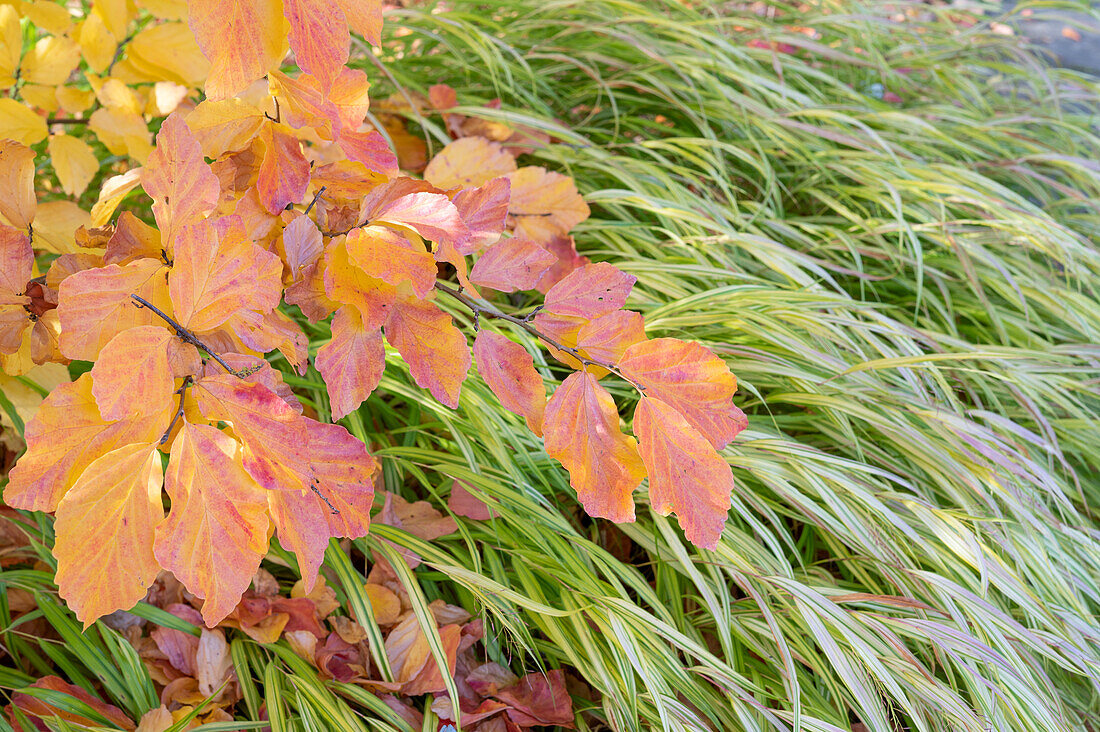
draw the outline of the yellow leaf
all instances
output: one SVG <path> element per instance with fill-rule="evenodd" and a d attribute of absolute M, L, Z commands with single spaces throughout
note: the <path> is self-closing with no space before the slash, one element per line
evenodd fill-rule
<path fill-rule="evenodd" d="M 117 40 L 110 31 L 101 17 L 94 14 L 88 16 L 81 25 L 76 35 L 79 44 L 84 58 L 90 68 L 98 73 L 106 71 L 114 58 L 117 48 Z"/>
<path fill-rule="evenodd" d="M 143 164 L 153 150 L 152 137 L 144 119 L 138 114 L 118 111 L 113 109 L 102 108 L 95 111 L 90 118 L 89 127 L 113 155 L 129 155 Z"/>
<path fill-rule="evenodd" d="M 32 420 L 43 400 L 41 394 L 18 379 L 0 373 L 0 390 L 12 403 L 17 413 L 25 424 Z M 62 384 L 70 381 L 67 367 L 60 364 L 49 363 L 33 367 L 24 374 L 25 378 L 39 386 L 51 390 Z M 0 426 L 11 428 L 13 424 L 5 411 L 0 410 Z"/>
<path fill-rule="evenodd" d="M 249 146 L 260 130 L 265 118 L 261 109 L 238 98 L 221 100 L 203 100 L 186 118 L 187 124 L 201 144 L 204 155 L 215 159 L 226 152 L 243 150 Z"/>
<path fill-rule="evenodd" d="M 36 208 L 36 199 L 34 191 L 34 152 L 24 145 L 12 140 L 0 139 L 0 191 L 4 191 L 0 198 L 0 223 L 6 223 L 25 231 L 34 220 Z M 17 103 L 9 99 L 0 99 L 0 111 L 4 102 Z"/>
<path fill-rule="evenodd" d="M 199 45 L 212 64 L 205 88 L 209 99 L 223 99 L 233 96 L 277 66 L 287 51 L 289 27 L 284 17 L 281 0 L 210 0 L 202 3 L 190 3 L 189 24 Z"/>
<path fill-rule="evenodd" d="M 203 55 L 188 25 L 184 23 L 169 22 L 147 27 L 136 35 L 128 46 L 128 54 L 135 67 L 142 72 L 152 73 L 154 81 L 164 80 L 175 81 L 189 87 L 199 87 L 211 72 L 211 65 Z"/>
<path fill-rule="evenodd" d="M 39 84 L 56 86 L 65 83 L 80 61 L 81 56 L 80 47 L 71 39 L 61 36 L 47 36 L 38 40 L 35 45 L 23 58 L 22 77 L 26 82 Z"/>
<path fill-rule="evenodd" d="M 127 610 L 144 597 L 161 569 L 152 551 L 156 527 L 165 519 L 161 497 L 163 477 L 159 453 L 153 443 L 137 443 L 124 446 L 102 455 L 87 467 L 58 505 L 55 526 L 56 540 L 53 552 L 58 561 L 56 577 L 59 592 L 87 629 L 97 618 L 118 610 Z"/>
<path fill-rule="evenodd" d="M 113 36 L 118 40 L 124 39 L 127 35 L 127 28 L 134 15 L 131 0 L 94 0 L 91 14 L 100 17 Z"/>
<path fill-rule="evenodd" d="M 145 114 L 154 117 L 164 117 L 174 112 L 188 95 L 190 90 L 186 86 L 170 81 L 157 81 L 149 94 L 145 109 Z"/>
<path fill-rule="evenodd" d="M 76 203 L 66 200 L 57 200 L 38 204 L 33 231 L 32 242 L 35 249 L 57 254 L 74 253 L 81 250 L 75 243 L 75 232 L 80 226 L 91 226 L 91 215 L 79 207 Z"/>
<path fill-rule="evenodd" d="M 91 226 L 96 227 L 103 226 L 109 222 L 118 206 L 126 195 L 140 184 L 141 178 L 141 168 L 135 168 L 123 174 L 112 177 L 105 181 L 100 190 L 99 198 L 91 211 Z"/>
<path fill-rule="evenodd" d="M 56 173 L 66 194 L 78 198 L 86 189 L 98 170 L 99 162 L 90 146 L 82 140 L 65 134 L 51 136 L 48 145 L 48 151 Z"/>
<path fill-rule="evenodd" d="M 101 80 L 91 79 L 97 98 L 103 106 L 114 111 L 129 114 L 140 115 L 144 107 L 144 103 L 137 91 L 133 89 L 117 78 L 109 78 Z"/>
<path fill-rule="evenodd" d="M 431 161 L 423 172 L 424 179 L 442 189 L 477 187 L 499 176 L 507 175 L 517 170 L 515 159 L 512 155 L 503 150 L 500 144 L 481 137 L 466 137 L 452 142 L 442 149 Z"/>
<path fill-rule="evenodd" d="M 72 28 L 73 20 L 68 8 L 50 0 L 35 0 L 31 2 L 22 2 L 20 6 L 21 13 L 25 17 L 39 29 L 53 35 L 65 35 Z"/>
<path fill-rule="evenodd" d="M 155 17 L 164 20 L 186 21 L 188 15 L 187 0 L 137 0 L 137 5 L 146 10 Z"/>
<path fill-rule="evenodd" d="M 56 95 L 56 87 L 33 84 L 25 84 L 20 90 L 20 96 L 25 103 L 39 111 L 50 113 L 54 112 L 58 109 L 59 105 Z"/>
<path fill-rule="evenodd" d="M 11 98 L 0 98 L 0 138 L 7 138 L 29 146 L 38 143 L 47 137 L 48 132 L 45 120 L 23 104 Z"/>
<path fill-rule="evenodd" d="M 2 5 L 0 9 L 0 88 L 10 87 L 15 81 L 14 75 L 18 67 L 22 54 L 23 40 L 19 14 L 12 5 Z"/>
<path fill-rule="evenodd" d="M 101 351 L 90 372 L 93 379 L 92 391 L 102 416 L 109 420 L 125 419 L 163 410 L 173 402 L 173 377 L 169 365 L 169 347 L 175 336 L 173 332 L 161 326 L 146 325 L 131 328 L 116 335 Z"/>
<path fill-rule="evenodd" d="M 95 95 L 93 91 L 80 89 L 74 86 L 60 86 L 56 88 L 55 93 L 60 109 L 69 114 L 80 114 L 89 108 L 95 102 Z"/>

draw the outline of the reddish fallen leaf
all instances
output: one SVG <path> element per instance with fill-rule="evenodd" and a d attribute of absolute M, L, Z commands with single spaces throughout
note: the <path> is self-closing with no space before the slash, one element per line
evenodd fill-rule
<path fill-rule="evenodd" d="M 448 499 L 448 508 L 457 515 L 474 520 L 486 521 L 495 517 L 496 513 L 487 504 L 467 490 L 462 482 L 456 479 L 452 484 L 452 489 Z"/>
<path fill-rule="evenodd" d="M 82 701 L 119 728 L 125 730 L 135 730 L 135 723 L 119 708 L 105 703 L 80 687 L 68 683 L 56 676 L 45 676 L 29 686 L 36 689 L 45 689 L 68 695 Z M 98 725 L 96 721 L 56 707 L 40 699 L 16 691 L 12 697 L 12 704 L 29 717 L 44 720 L 58 717 L 67 722 L 83 727 L 93 727 Z M 9 718 L 16 730 L 22 729 L 9 708 Z M 40 729 L 47 729 L 44 724 Z"/>

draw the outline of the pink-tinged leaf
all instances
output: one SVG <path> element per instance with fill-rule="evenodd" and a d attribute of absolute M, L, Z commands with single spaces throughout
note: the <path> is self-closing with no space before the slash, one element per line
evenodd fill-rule
<path fill-rule="evenodd" d="M 721 535 L 731 503 L 733 484 L 732 470 L 702 434 L 692 427 L 679 411 L 654 396 L 646 396 L 639 401 L 634 417 L 634 430 L 639 442 L 639 451 L 649 475 L 650 497 L 653 509 L 663 516 L 674 512 L 689 541 L 702 548 L 715 549 Z"/>
<path fill-rule="evenodd" d="M 377 523 L 399 528 L 419 538 L 430 541 L 457 531 L 457 523 L 449 516 L 443 514 L 426 501 L 407 502 L 402 496 L 387 492 L 384 498 L 383 507 L 376 518 Z M 415 569 L 422 561 L 419 555 L 406 548 L 390 543 L 404 558 L 409 567 Z"/>
<path fill-rule="evenodd" d="M 159 259 L 162 255 L 162 238 L 159 230 L 143 222 L 129 211 L 124 211 L 119 217 L 115 226 L 115 230 L 108 241 L 103 257 L 103 264 L 125 264 L 141 259 Z"/>
<path fill-rule="evenodd" d="M 295 137 L 280 130 L 272 125 L 264 136 L 266 147 L 263 160 L 260 166 L 256 187 L 260 201 L 270 214 L 278 214 L 290 204 L 302 202 L 310 181 L 310 164 L 302 151 L 300 141 Z"/>
<path fill-rule="evenodd" d="M 536 726 L 557 726 L 572 727 L 574 719 L 572 699 L 566 688 L 564 674 L 559 668 L 546 672 L 529 673 L 515 685 L 499 690 L 494 695 L 497 699 L 509 705 L 506 714 L 510 720 L 520 727 L 525 728 Z"/>
<path fill-rule="evenodd" d="M 238 311 L 229 322 L 232 332 L 246 348 L 262 355 L 277 349 L 297 371 L 300 375 L 304 375 L 308 367 L 309 358 L 307 338 L 297 322 L 277 309 L 262 315 L 252 311 Z"/>
<path fill-rule="evenodd" d="M 576 347 L 582 350 L 593 359 L 616 364 L 628 348 L 646 339 L 643 315 L 637 312 L 618 310 L 596 318 L 583 325 L 578 332 Z"/>
<path fill-rule="evenodd" d="M 232 216 L 213 221 L 205 220 L 183 229 L 177 242 L 174 265 L 168 277 L 168 283 L 176 318 L 189 330 L 200 333 L 213 330 L 226 323 L 239 311 L 269 312 L 278 304 L 282 289 L 282 263 L 276 256 L 254 244 L 248 236 L 239 217 Z"/>
<path fill-rule="evenodd" d="M 353 31 L 363 36 L 366 41 L 378 47 L 381 43 L 382 14 L 383 4 L 382 0 L 334 0 L 344 12 L 347 22 Z"/>
<path fill-rule="evenodd" d="M 625 273 L 608 263 L 588 264 L 569 274 L 546 293 L 544 310 L 555 315 L 592 319 L 622 308 L 637 278 Z"/>
<path fill-rule="evenodd" d="M 75 381 L 57 386 L 42 403 L 33 419 L 27 424 L 25 435 L 28 448 L 10 472 L 8 484 L 4 492 L 4 501 L 11 507 L 27 510 L 54 511 L 61 499 L 92 461 L 106 453 L 128 444 L 156 442 L 168 425 L 171 416 L 167 411 L 154 416 L 110 422 L 101 419 L 92 391 L 92 376 L 85 374 Z"/>
<path fill-rule="evenodd" d="M 157 146 L 147 161 L 141 180 L 142 186 L 154 201 L 152 209 L 164 241 L 170 253 L 180 229 L 203 218 L 217 207 L 221 194 L 219 181 L 203 158 L 201 146 L 188 126 L 178 114 L 172 114 L 163 123 L 157 137 Z"/>
<path fill-rule="evenodd" d="M 282 14 L 282 0 L 189 0 L 189 23 L 200 48 L 211 64 L 205 88 L 208 99 L 226 99 L 237 94 L 278 65 L 285 53 L 286 23 Z"/>
<path fill-rule="evenodd" d="M 317 78 L 309 74 L 301 74 L 295 79 L 274 70 L 268 75 L 272 95 L 279 99 L 281 113 L 285 122 L 294 129 L 306 127 L 313 129 L 324 140 L 334 140 L 359 130 L 369 108 L 369 81 L 362 70 L 344 68 L 332 82 L 331 87 L 326 92 Z"/>
<path fill-rule="evenodd" d="M 467 375 L 471 362 L 470 350 L 465 337 L 453 324 L 452 318 L 429 301 L 409 299 L 395 302 L 384 327 L 386 340 L 395 347 L 408 364 L 411 375 L 418 385 L 429 390 L 440 402 L 452 408 L 457 408 L 461 386 Z"/>
<path fill-rule="evenodd" d="M 346 64 L 349 56 L 350 38 L 347 21 L 340 6 L 331 0 L 283 0 L 283 11 L 290 25 L 289 43 L 299 67 L 319 80 L 323 90 L 327 91 Z"/>
<path fill-rule="evenodd" d="M 243 380 L 261 384 L 279 396 L 298 414 L 302 414 L 303 408 L 300 402 L 290 386 L 283 381 L 282 373 L 273 368 L 268 361 L 259 357 L 235 353 L 224 353 L 219 356 L 233 369 L 240 372 L 247 372 Z M 203 367 L 201 372 L 201 376 L 216 376 L 225 374 L 225 369 L 211 358 Z"/>
<path fill-rule="evenodd" d="M 154 531 L 164 518 L 162 502 L 163 473 L 159 453 L 153 443 L 136 443 L 105 453 L 90 465 L 58 505 L 55 526 L 56 540 L 53 551 L 58 560 L 56 580 L 60 594 L 87 629 L 97 618 L 119 610 L 128 610 L 144 597 L 161 569 L 153 554 Z"/>
<path fill-rule="evenodd" d="M 0 304 L 0 354 L 9 355 L 18 352 L 23 344 L 25 331 L 33 326 L 23 305 L 16 303 Z"/>
<path fill-rule="evenodd" d="M 326 253 L 324 277 L 325 294 L 333 301 L 353 306 L 359 310 L 365 330 L 372 330 L 381 327 L 388 317 L 397 298 L 397 288 L 379 279 L 370 277 L 360 269 L 350 263 L 347 249 L 342 241 L 330 245 Z"/>
<path fill-rule="evenodd" d="M 118 334 L 103 348 L 91 370 L 93 382 L 92 391 L 104 420 L 116 420 L 162 412 L 173 400 L 174 379 L 169 366 L 169 344 L 176 336 L 161 326 L 140 326 Z"/>
<path fill-rule="evenodd" d="M 461 253 L 472 253 L 492 244 L 499 239 L 506 222 L 510 193 L 510 182 L 505 176 L 491 180 L 478 188 L 462 190 L 454 195 L 453 201 L 471 235 Z"/>
<path fill-rule="evenodd" d="M 556 459 L 569 471 L 571 484 L 588 514 L 618 522 L 634 521 L 635 514 L 632 494 L 646 474 L 635 440 L 620 431 L 618 413 L 612 397 L 599 383 L 593 375 L 586 372 L 574 372 L 554 392 L 547 405 L 544 419 L 545 447 L 547 454 Z"/>
<path fill-rule="evenodd" d="M 309 441 L 304 420 L 282 398 L 262 384 L 245 381 L 231 375 L 217 375 L 202 378 L 190 389 L 202 414 L 207 420 L 231 422 L 235 433 L 244 446 L 243 463 L 245 469 L 264 489 L 294 491 L 307 490 L 310 483 L 308 445 Z"/>
<path fill-rule="evenodd" d="M 361 162 L 370 170 L 388 177 L 396 177 L 399 172 L 397 157 L 383 136 L 375 130 L 361 132 L 345 130 L 340 135 L 337 141 L 341 149 L 350 160 Z"/>
<path fill-rule="evenodd" d="M 743 412 L 731 403 L 737 388 L 737 380 L 723 360 L 698 343 L 665 338 L 640 342 L 628 348 L 619 364 L 624 374 L 644 387 L 648 396 L 655 397 L 679 411 L 694 428 L 704 435 L 715 449 L 723 448 L 748 425 Z"/>
<path fill-rule="evenodd" d="M 446 110 L 457 106 L 457 93 L 453 88 L 445 84 L 437 84 L 429 87 L 429 101 L 433 108 L 437 110 Z"/>
<path fill-rule="evenodd" d="M 537 435 L 541 436 L 546 403 L 546 393 L 542 378 L 534 368 L 533 359 L 527 349 L 502 335 L 483 329 L 476 336 L 473 349 L 479 373 L 506 409 L 524 417 L 529 428 Z"/>
<path fill-rule="evenodd" d="M 512 237 L 498 242 L 485 251 L 475 263 L 470 273 L 471 282 L 503 292 L 533 289 L 550 266 L 556 261 L 555 257 L 538 244 L 530 240 Z"/>
<path fill-rule="evenodd" d="M 468 490 L 462 482 L 456 479 L 453 483 L 451 492 L 448 498 L 448 507 L 454 514 L 474 520 L 485 521 L 494 518 L 497 514 L 486 502 Z"/>
<path fill-rule="evenodd" d="M 148 325 L 167 327 L 162 319 L 147 308 L 139 307 L 131 298 L 131 294 L 136 294 L 163 311 L 171 313 L 172 307 L 167 280 L 169 269 L 160 260 L 142 259 L 123 266 L 115 265 L 80 271 L 66 278 L 60 285 L 57 308 L 61 325 L 60 348 L 65 357 L 76 360 L 95 361 L 100 351 L 115 335 L 133 327 Z"/>
<path fill-rule="evenodd" d="M 323 238 L 315 223 L 307 216 L 299 214 L 283 229 L 283 248 L 286 263 L 293 281 L 298 281 L 303 277 L 304 271 L 307 267 L 320 260 L 324 250 Z"/>
<path fill-rule="evenodd" d="M 34 162 L 35 152 L 25 145 L 13 139 L 0 140 L 0 190 L 4 190 L 4 195 L 0 197 L 0 222 L 21 230 L 27 230 L 35 218 L 37 203 L 34 187 L 35 166 Z M 21 50 L 18 36 L 16 42 L 9 52 L 14 52 L 16 65 Z M 23 107 L 22 113 L 31 111 Z"/>
<path fill-rule="evenodd" d="M 323 262 L 316 262 L 305 267 L 301 275 L 285 292 L 285 299 L 287 303 L 299 306 L 311 323 L 315 323 L 327 317 L 339 307 L 339 303 L 330 299 L 326 293 L 325 276 Z"/>
<path fill-rule="evenodd" d="M 545 249 L 556 257 L 556 261 L 542 276 L 535 289 L 544 294 L 573 271 L 590 263 L 590 259 L 577 253 L 574 237 L 565 235 L 555 237 L 543 244 Z"/>
<path fill-rule="evenodd" d="M 346 236 L 345 245 L 350 263 L 358 268 L 369 277 L 376 278 L 395 286 L 405 282 L 409 283 L 417 297 L 424 298 L 433 290 L 437 273 L 436 263 L 431 253 L 426 250 L 421 242 L 414 243 L 402 232 L 383 226 L 366 226 L 354 229 Z"/>
<path fill-rule="evenodd" d="M 0 224 L 0 304 L 22 304 L 21 298 L 25 293 L 27 285 L 33 274 L 34 256 L 30 237 L 25 232 L 10 226 Z"/>
<path fill-rule="evenodd" d="M 296 554 L 307 594 L 312 590 L 330 537 L 358 538 L 367 534 L 374 494 L 372 475 L 378 466 L 363 444 L 340 426 L 305 420 L 309 442 L 309 468 L 313 487 L 317 490 L 269 492 L 269 504 L 281 544 Z"/>
<path fill-rule="evenodd" d="M 366 208 L 370 201 L 364 200 L 364 209 L 360 216 L 360 223 L 386 223 L 408 227 L 424 238 L 435 242 L 450 243 L 461 251 L 469 239 L 469 232 L 458 210 L 450 199 L 442 193 L 414 192 Z"/>
<path fill-rule="evenodd" d="M 567 234 L 574 226 L 588 218 L 590 209 L 578 192 L 572 178 L 534 166 L 528 166 L 509 174 L 512 183 L 509 217 L 517 236 L 522 236 L 541 242 L 547 242 L 554 237 Z"/>
<path fill-rule="evenodd" d="M 516 171 L 515 158 L 502 148 L 500 144 L 478 136 L 467 136 L 451 142 L 435 155 L 424 170 L 424 179 L 443 189 L 470 188 L 480 186 L 500 176 L 506 176 Z"/>
<path fill-rule="evenodd" d="M 318 350 L 315 365 L 324 378 L 329 396 L 333 420 L 339 420 L 356 409 L 378 385 L 385 367 L 385 353 L 380 329 L 364 330 L 361 317 L 355 308 L 345 306 L 336 312 L 332 322 L 332 339 Z"/>
<path fill-rule="evenodd" d="M 161 566 L 170 571 L 194 594 L 203 598 L 202 617 L 208 627 L 214 627 L 235 608 L 267 551 L 270 522 L 265 492 L 245 471 L 241 461 L 240 444 L 214 427 L 185 422 L 173 443 L 164 485 L 172 502 L 168 518 L 156 530 L 154 553 Z"/>

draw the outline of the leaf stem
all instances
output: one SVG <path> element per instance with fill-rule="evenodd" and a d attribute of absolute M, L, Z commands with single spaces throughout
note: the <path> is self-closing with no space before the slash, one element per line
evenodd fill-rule
<path fill-rule="evenodd" d="M 304 215 L 308 216 L 308 215 L 312 209 L 326 190 L 328 186 L 321 186 L 312 199 L 304 211 Z"/>
<path fill-rule="evenodd" d="M 531 320 L 544 306 L 539 306 L 526 316 L 522 318 L 504 313 L 483 301 L 479 302 L 462 293 L 461 289 L 456 289 L 437 281 L 435 288 L 453 297 L 473 312 L 475 320 L 475 332 L 478 328 L 479 317 L 506 321 L 526 331 L 554 349 L 569 354 L 583 365 L 603 368 L 629 383 L 644 396 L 645 387 L 622 373 L 615 364 L 592 358 L 583 354 L 578 348 L 566 346 L 542 332 L 532 325 Z"/>
<path fill-rule="evenodd" d="M 176 331 L 176 335 L 186 342 L 206 352 L 229 373 L 239 378 L 243 379 L 255 370 L 246 369 L 238 371 L 230 367 L 223 359 L 189 331 L 161 310 L 136 294 L 131 294 L 131 298 L 137 303 L 136 307 L 144 307 L 149 309 L 160 317 Z"/>

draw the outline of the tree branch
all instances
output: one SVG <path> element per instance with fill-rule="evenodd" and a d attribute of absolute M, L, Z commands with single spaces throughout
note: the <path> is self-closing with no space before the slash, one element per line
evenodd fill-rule
<path fill-rule="evenodd" d="M 149 309 L 160 317 L 174 329 L 178 337 L 205 352 L 221 365 L 227 372 L 239 378 L 243 379 L 257 370 L 256 368 L 244 369 L 239 371 L 232 368 L 216 353 L 180 324 L 158 308 L 136 294 L 131 294 L 131 299 L 136 301 L 136 307 L 144 307 Z"/>
<path fill-rule="evenodd" d="M 178 421 L 182 419 L 184 415 L 184 402 L 187 390 L 193 382 L 193 377 L 189 375 L 184 378 L 183 384 L 176 392 L 179 396 L 178 409 L 171 422 L 159 441 L 160 446 L 165 444 L 169 438 Z"/>
<path fill-rule="evenodd" d="M 603 368 L 629 383 L 644 395 L 645 387 L 622 373 L 615 364 L 591 358 L 576 348 L 567 346 L 539 331 L 530 321 L 544 306 L 539 306 L 526 316 L 522 318 L 501 312 L 486 302 L 478 302 L 456 289 L 437 281 L 435 288 L 449 295 L 471 310 L 475 319 L 475 332 L 478 328 L 478 321 L 480 317 L 503 320 L 524 330 L 554 349 L 568 354 L 584 365 Z"/>

